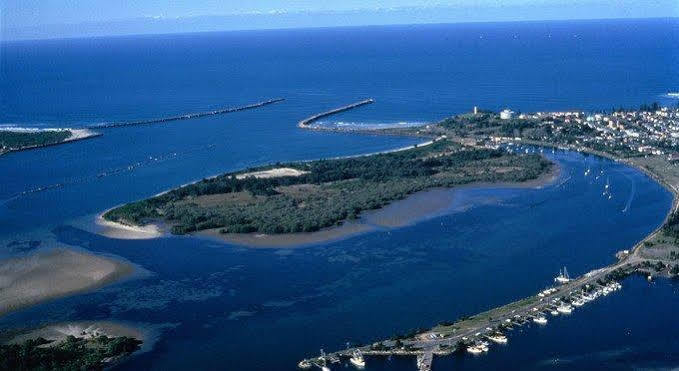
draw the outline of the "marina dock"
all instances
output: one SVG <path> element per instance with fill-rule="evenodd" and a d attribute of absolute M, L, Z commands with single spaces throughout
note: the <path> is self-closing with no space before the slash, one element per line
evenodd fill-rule
<path fill-rule="evenodd" d="M 164 123 L 173 121 L 193 119 L 209 116 L 219 115 L 258 108 L 286 100 L 283 98 L 277 98 L 260 102 L 242 106 L 234 107 L 202 112 L 185 114 L 183 115 L 152 119 L 135 121 L 126 121 L 106 123 L 92 125 L 86 126 L 89 128 L 111 128 L 131 126 Z"/>
<path fill-rule="evenodd" d="M 375 102 L 373 98 L 368 99 L 357 102 L 337 108 L 314 115 L 302 120 L 297 125 L 302 128 L 306 128 L 312 123 L 322 118 L 339 113 L 353 109 L 365 105 L 371 104 Z"/>
<path fill-rule="evenodd" d="M 589 272 L 575 279 L 557 280 L 551 286 L 535 295 L 458 321 L 453 324 L 440 325 L 407 338 L 394 338 L 355 348 L 349 348 L 332 353 L 323 353 L 318 357 L 303 360 L 297 365 L 304 369 L 315 365 L 319 367 L 328 364 L 329 360 L 347 360 L 357 351 L 368 357 L 410 356 L 415 358 L 415 365 L 419 371 L 430 371 L 434 355 L 439 356 L 446 356 L 456 353 L 469 353 L 475 356 L 480 356 L 491 350 L 491 344 L 506 344 L 508 340 L 506 333 L 524 325 L 547 325 L 548 316 L 560 316 L 569 315 L 583 305 L 614 292 L 622 287 L 618 281 L 632 274 L 644 271 L 643 261 L 632 253 L 616 263 L 606 267 Z M 564 276 L 561 272 L 557 278 Z"/>

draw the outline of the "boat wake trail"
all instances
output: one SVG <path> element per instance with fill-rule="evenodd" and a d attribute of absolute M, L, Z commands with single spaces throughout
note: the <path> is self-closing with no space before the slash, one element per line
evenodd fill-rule
<path fill-rule="evenodd" d="M 628 175 L 624 173 L 622 174 L 629 180 L 631 184 L 631 188 L 630 195 L 626 203 L 625 208 L 621 212 L 626 213 L 629 209 L 632 202 L 635 196 L 636 192 L 636 184 L 632 178 Z"/>
<path fill-rule="evenodd" d="M 46 185 L 28 189 L 15 194 L 6 199 L 0 201 L 0 205 L 4 205 L 10 202 L 26 196 L 51 190 L 62 188 L 79 184 L 84 184 L 98 179 L 125 173 L 129 173 L 141 168 L 160 164 L 165 162 L 182 158 L 201 151 L 210 149 L 215 147 L 215 144 L 209 144 L 181 152 L 172 152 L 154 156 L 150 156 L 143 160 L 138 161 L 122 167 L 106 169 L 97 173 L 92 175 L 74 178 L 63 182 Z"/>

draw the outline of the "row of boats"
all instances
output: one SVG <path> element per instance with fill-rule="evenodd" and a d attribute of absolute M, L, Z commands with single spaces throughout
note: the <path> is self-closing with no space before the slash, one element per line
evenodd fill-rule
<path fill-rule="evenodd" d="M 578 293 L 571 294 L 567 301 L 560 298 L 553 299 L 552 304 L 541 310 L 537 307 L 531 308 L 534 314 L 530 315 L 525 318 L 519 315 L 505 319 L 504 328 L 512 329 L 511 325 L 515 324 L 520 325 L 526 324 L 528 319 L 539 325 L 546 325 L 548 321 L 545 313 L 549 313 L 554 316 L 572 313 L 574 309 L 598 298 L 609 294 L 622 288 L 621 284 L 617 282 L 611 282 L 596 289 L 584 289 Z M 490 341 L 499 344 L 506 344 L 508 340 L 506 336 L 499 331 L 494 331 L 489 334 L 484 336 L 485 340 L 480 340 L 467 347 L 467 352 L 474 354 L 481 354 L 489 351 Z M 564 267 L 554 281 L 563 284 L 571 280 L 566 269 Z M 543 298 L 559 291 L 559 288 L 549 288 L 538 293 L 539 297 Z M 488 332 L 494 329 L 487 328 Z M 479 336 L 482 334 L 478 333 L 474 335 Z M 462 340 L 468 340 L 466 337 Z"/>
<path fill-rule="evenodd" d="M 339 363 L 340 361 L 339 357 L 334 354 L 326 355 L 322 349 L 321 351 L 321 356 L 313 361 L 307 360 L 303 360 L 298 363 L 298 367 L 302 369 L 308 369 L 315 365 L 323 371 L 330 371 L 330 368 L 327 366 L 328 362 L 332 364 Z M 363 355 L 359 349 L 354 349 L 350 358 L 349 359 L 350 363 L 359 369 L 363 369 L 365 366 L 365 360 Z"/>
<path fill-rule="evenodd" d="M 609 294 L 622 288 L 620 283 L 614 281 L 595 289 L 587 285 L 579 292 L 570 294 L 567 299 L 559 298 L 554 298 L 551 303 L 541 308 L 536 307 L 532 308 L 532 314 L 526 316 L 516 315 L 511 318 L 506 318 L 501 328 L 511 329 L 513 324 L 522 325 L 530 321 L 540 325 L 546 325 L 548 321 L 546 315 L 548 313 L 554 316 L 572 313 L 574 309 L 598 298 Z M 498 329 L 486 328 L 487 334 L 482 336 L 481 332 L 474 334 L 479 340 L 466 347 L 467 352 L 474 354 L 481 354 L 489 351 L 490 342 L 498 344 L 506 344 L 509 339 Z M 326 355 L 321 349 L 321 356 L 311 361 L 303 359 L 297 366 L 305 370 L 317 365 L 323 371 L 331 371 L 326 363 L 340 363 L 338 355 Z M 355 367 L 362 370 L 365 366 L 365 359 L 359 349 L 354 349 L 348 361 Z M 555 283 L 564 284 L 572 281 L 565 266 L 554 279 Z M 561 290 L 555 286 L 537 293 L 541 300 Z M 418 356 L 418 368 L 423 369 L 420 363 L 424 362 L 424 358 Z M 462 341 L 470 341 L 465 336 Z"/>

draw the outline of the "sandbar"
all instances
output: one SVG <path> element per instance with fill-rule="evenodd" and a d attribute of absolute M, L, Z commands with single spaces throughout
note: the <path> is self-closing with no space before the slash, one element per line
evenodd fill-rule
<path fill-rule="evenodd" d="M 128 276 L 134 272 L 134 267 L 128 263 L 75 250 L 56 248 L 25 256 L 8 259 L 0 262 L 0 315 L 55 298 L 89 290 L 111 283 Z"/>
<path fill-rule="evenodd" d="M 108 210 L 96 216 L 95 224 L 99 227 L 96 233 L 110 238 L 125 239 L 150 239 L 159 237 L 163 235 L 163 233 L 158 225 L 152 223 L 142 226 L 134 226 L 107 220 L 102 217 Z"/>

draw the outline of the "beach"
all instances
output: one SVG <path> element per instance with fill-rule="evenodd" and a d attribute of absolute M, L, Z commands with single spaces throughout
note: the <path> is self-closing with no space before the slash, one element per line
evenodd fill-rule
<path fill-rule="evenodd" d="M 59 248 L 5 260 L 0 265 L 0 315 L 48 300 L 89 290 L 114 282 L 130 275 L 135 270 L 131 264 L 83 252 Z"/>
<path fill-rule="evenodd" d="M 276 168 L 270 170 L 258 171 L 241 174 L 236 175 L 236 179 L 243 179 L 248 177 L 261 178 L 274 178 L 279 177 L 290 176 L 297 177 L 309 172 L 303 171 L 291 168 Z"/>
<path fill-rule="evenodd" d="M 142 226 L 133 226 L 107 220 L 102 217 L 108 210 L 97 215 L 95 221 L 98 230 L 96 233 L 110 238 L 125 239 L 150 239 L 159 237 L 163 234 L 158 226 L 154 224 L 149 224 Z"/>

